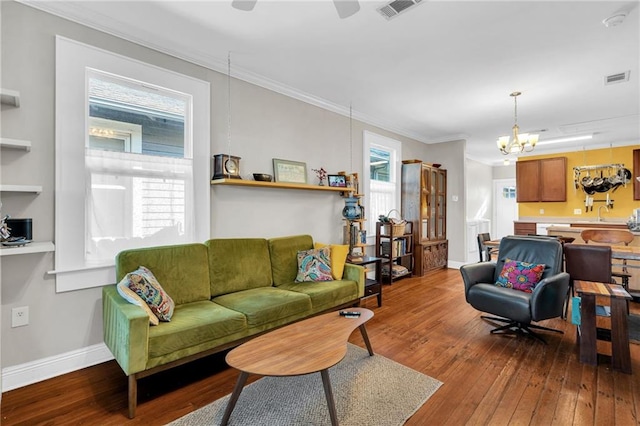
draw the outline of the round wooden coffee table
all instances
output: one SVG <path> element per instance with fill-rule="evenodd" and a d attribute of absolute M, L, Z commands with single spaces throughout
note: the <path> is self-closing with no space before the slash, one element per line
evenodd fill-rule
<path fill-rule="evenodd" d="M 291 324 L 260 336 L 241 345 L 229 352 L 226 357 L 226 362 L 241 372 L 224 414 L 221 425 L 226 425 L 250 373 L 265 376 L 294 376 L 320 372 L 332 424 L 338 425 L 337 415 L 329 377 L 328 369 L 342 360 L 346 354 L 348 340 L 354 329 L 359 328 L 370 356 L 374 355 L 364 324 L 373 316 L 373 312 L 364 308 L 350 308 L 346 310 L 360 312 L 360 317 L 350 318 L 342 316 L 336 311 Z"/>

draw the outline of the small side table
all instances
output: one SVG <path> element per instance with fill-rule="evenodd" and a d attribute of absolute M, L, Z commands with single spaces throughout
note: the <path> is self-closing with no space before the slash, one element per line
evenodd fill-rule
<path fill-rule="evenodd" d="M 382 287 L 381 276 L 382 258 L 371 256 L 364 256 L 357 260 L 353 259 L 347 259 L 347 262 L 355 265 L 363 266 L 375 264 L 375 279 L 366 279 L 365 284 L 365 293 L 363 299 L 375 296 L 377 296 L 378 306 L 379 308 L 382 304 Z"/>
<path fill-rule="evenodd" d="M 627 317 L 627 300 L 633 299 L 621 285 L 605 283 L 575 280 L 574 284 L 576 292 L 581 298 L 580 310 L 581 318 L 581 324 L 578 328 L 578 338 L 580 346 L 580 362 L 592 365 L 597 365 L 597 340 L 603 336 L 602 330 L 596 327 L 596 296 L 609 297 L 611 309 L 611 324 L 610 337 L 612 348 L 612 369 L 631 375 L 631 364 Z M 607 335 L 603 340 L 609 340 Z"/>

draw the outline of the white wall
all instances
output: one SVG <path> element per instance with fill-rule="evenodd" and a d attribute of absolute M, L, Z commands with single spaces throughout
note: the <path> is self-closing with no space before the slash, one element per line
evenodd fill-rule
<path fill-rule="evenodd" d="M 465 177 L 466 181 L 465 183 L 467 196 L 466 197 L 466 216 L 467 220 L 487 219 L 491 219 L 492 215 L 492 175 L 493 171 L 491 166 L 475 161 L 468 159 L 466 160 Z"/>

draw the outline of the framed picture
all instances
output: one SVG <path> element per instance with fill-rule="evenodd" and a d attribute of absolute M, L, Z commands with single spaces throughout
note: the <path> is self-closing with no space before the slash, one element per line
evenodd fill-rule
<path fill-rule="evenodd" d="M 346 179 L 346 175 L 328 175 L 328 182 L 329 186 L 334 187 L 347 187 Z"/>
<path fill-rule="evenodd" d="M 307 172 L 306 163 L 273 158 L 273 163 L 275 182 L 301 183 L 306 184 L 307 182 Z"/>

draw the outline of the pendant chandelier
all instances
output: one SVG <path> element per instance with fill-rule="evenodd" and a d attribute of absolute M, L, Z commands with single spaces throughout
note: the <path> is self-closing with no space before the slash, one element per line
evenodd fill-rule
<path fill-rule="evenodd" d="M 509 95 L 514 98 L 515 114 L 515 122 L 512 128 L 512 136 L 502 136 L 498 138 L 497 145 L 501 153 L 505 155 L 512 153 L 516 153 L 529 152 L 533 151 L 538 140 L 539 135 L 524 133 L 519 135 L 519 127 L 517 123 L 517 98 L 522 92 L 514 92 Z"/>

